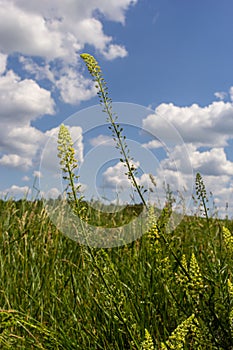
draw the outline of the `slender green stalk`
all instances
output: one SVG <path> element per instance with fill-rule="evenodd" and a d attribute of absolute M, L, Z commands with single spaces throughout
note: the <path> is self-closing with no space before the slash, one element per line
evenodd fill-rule
<path fill-rule="evenodd" d="M 74 205 L 78 216 L 80 213 L 80 200 L 77 196 L 77 192 L 80 188 L 80 185 L 75 185 L 74 180 L 79 178 L 74 171 L 77 167 L 77 161 L 75 158 L 75 151 L 73 147 L 73 143 L 68 128 L 62 124 L 59 131 L 58 138 L 58 156 L 61 160 L 60 162 L 61 168 L 63 172 L 63 179 L 68 181 L 68 188 L 71 187 L 71 192 L 68 192 L 68 197 Z M 107 291 L 111 296 L 119 318 L 123 323 L 127 333 L 136 346 L 138 350 L 140 349 L 139 346 L 121 312 L 117 304 L 101 269 L 99 266 L 92 249 L 88 242 L 88 240 L 85 229 L 81 219 L 81 225 L 83 232 L 85 236 L 87 249 L 92 259 L 94 265 L 97 270 L 100 277 Z"/>
<path fill-rule="evenodd" d="M 107 121 L 111 124 L 109 128 L 112 132 L 113 139 L 116 143 L 116 148 L 120 150 L 121 157 L 120 161 L 124 163 L 128 170 L 126 174 L 130 180 L 132 184 L 139 196 L 144 206 L 147 207 L 147 205 L 142 192 L 143 187 L 138 184 L 135 176 L 137 172 L 135 166 L 129 162 L 133 160 L 130 156 L 128 147 L 126 143 L 126 137 L 122 133 L 123 129 L 116 121 L 118 118 L 116 114 L 112 110 L 112 101 L 108 95 L 108 89 L 101 70 L 95 58 L 89 54 L 84 53 L 80 55 L 84 61 L 95 83 L 98 90 L 98 95 L 100 99 L 100 104 L 104 107 L 103 110 L 107 115 Z"/>

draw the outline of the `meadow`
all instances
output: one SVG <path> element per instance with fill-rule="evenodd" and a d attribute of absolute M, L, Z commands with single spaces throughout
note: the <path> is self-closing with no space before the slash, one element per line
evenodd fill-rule
<path fill-rule="evenodd" d="M 208 196 L 201 174 L 196 174 L 196 191 L 194 200 L 198 211 L 190 215 L 184 211 L 179 224 L 172 228 L 169 220 L 179 214 L 173 212 L 174 199 L 172 193 L 168 190 L 164 207 L 159 209 L 154 205 L 147 203 L 144 196 L 145 189 L 137 183 L 137 171 L 133 164 L 123 131 L 114 114 L 100 67 L 91 55 L 81 55 L 98 88 L 98 94 L 113 137 L 120 154 L 120 161 L 124 163 L 127 176 L 140 199 L 140 204 L 130 205 L 118 213 L 106 213 L 101 206 L 97 211 L 80 194 L 79 177 L 76 172 L 78 166 L 72 141 L 68 128 L 61 124 L 58 139 L 58 155 L 64 180 L 67 184 L 67 195 L 66 200 L 72 212 L 95 229 L 97 227 L 120 227 L 137 218 L 136 238 L 130 243 L 109 248 L 95 247 L 89 244 L 88 233 L 84 225 L 79 228 L 86 239 L 86 245 L 70 239 L 59 230 L 52 222 L 45 203 L 41 200 L 0 200 L 0 349 L 26 349 L 135 350 L 148 350 L 213 349 L 228 350 L 233 349 L 233 221 L 228 218 L 222 219 L 212 215 L 209 207 Z M 147 220 L 138 218 L 142 208 L 146 208 Z"/>
<path fill-rule="evenodd" d="M 173 233 L 166 230 L 167 212 L 161 213 L 157 230 L 140 227 L 144 232 L 141 238 L 127 245 L 109 249 L 86 247 L 71 240 L 58 231 L 50 221 L 42 202 L 22 200 L 18 201 L 1 201 L 0 235 L 0 315 L 1 319 L 0 344 L 2 349 L 139 349 L 231 349 L 233 344 L 232 323 L 233 318 L 232 311 L 233 289 L 230 283 L 232 272 L 233 238 L 225 233 L 233 232 L 233 224 L 231 220 L 208 219 L 187 215 Z M 184 267 L 185 272 L 171 253 L 171 249 Z M 165 244 L 158 231 L 164 234 L 169 244 Z M 151 220 L 156 219 L 152 208 L 150 212 Z M 196 315 L 192 322 L 185 325 L 192 315 Z"/>

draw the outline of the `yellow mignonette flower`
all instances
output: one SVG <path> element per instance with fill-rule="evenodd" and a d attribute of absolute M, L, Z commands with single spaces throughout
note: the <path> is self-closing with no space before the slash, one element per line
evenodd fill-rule
<path fill-rule="evenodd" d="M 228 250 L 230 254 L 233 254 L 233 236 L 229 230 L 229 229 L 223 226 L 223 237 Z"/>
<path fill-rule="evenodd" d="M 84 53 L 79 56 L 84 60 L 84 61 L 87 67 L 90 74 L 95 78 L 99 77 L 101 74 L 101 69 L 98 63 L 95 58 L 91 55 L 87 53 Z"/>

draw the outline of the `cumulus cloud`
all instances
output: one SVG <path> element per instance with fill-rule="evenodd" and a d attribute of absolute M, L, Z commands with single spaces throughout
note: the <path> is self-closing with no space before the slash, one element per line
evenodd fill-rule
<path fill-rule="evenodd" d="M 161 142 L 157 140 L 151 140 L 153 141 L 149 141 L 148 143 L 143 144 L 143 147 L 150 149 L 152 149 L 161 148 L 162 146 Z"/>
<path fill-rule="evenodd" d="M 24 170 L 25 170 L 29 169 L 32 165 L 32 159 L 27 158 L 20 156 L 16 154 L 11 154 L 7 155 L 3 155 L 1 159 L 0 160 L 0 165 L 1 165 L 14 168 L 21 168 Z"/>
<path fill-rule="evenodd" d="M 7 55 L 5 54 L 1 54 L 0 52 L 0 75 L 4 73 L 6 69 L 7 61 Z"/>
<path fill-rule="evenodd" d="M 54 199 L 58 198 L 61 194 L 61 192 L 55 187 L 53 187 L 45 193 L 41 193 L 42 197 L 47 199 L 49 198 Z"/>
<path fill-rule="evenodd" d="M 8 188 L 3 191 L 0 192 L 1 196 L 4 197 L 11 197 L 15 198 L 19 196 L 22 197 L 26 197 L 31 194 L 31 189 L 27 186 L 22 186 L 12 185 L 12 186 Z"/>
<path fill-rule="evenodd" d="M 100 134 L 100 135 L 96 136 L 98 137 L 93 138 L 89 141 L 92 146 L 95 147 L 100 145 L 104 146 L 102 145 L 110 146 L 114 145 L 114 143 L 113 139 L 109 136 Z"/>
<path fill-rule="evenodd" d="M 154 114 L 148 115 L 143 121 L 143 127 L 148 129 L 160 139 L 161 138 L 168 150 L 167 155 L 160 163 L 160 168 L 155 178 L 156 182 L 161 185 L 160 178 L 166 178 L 166 182 L 172 185 L 173 191 L 178 184 L 178 179 L 182 180 L 184 188 L 190 188 L 193 178 L 190 173 L 184 150 L 186 149 L 193 171 L 194 175 L 199 172 L 203 175 L 204 181 L 208 190 L 213 192 L 214 196 L 219 207 L 220 212 L 223 213 L 223 209 L 227 198 L 231 193 L 230 189 L 232 185 L 233 177 L 233 163 L 227 156 L 225 147 L 230 147 L 233 137 L 233 107 L 232 103 L 220 101 L 214 102 L 207 106 L 201 107 L 196 104 L 185 107 L 181 107 L 171 104 L 162 104 L 157 107 Z M 183 145 L 169 142 L 173 139 L 172 128 L 164 121 L 168 120 L 171 124 L 179 133 L 183 141 Z M 157 140 L 152 140 L 143 146 L 153 149 L 159 146 Z"/>
<path fill-rule="evenodd" d="M 48 59 L 52 59 L 56 57 L 64 56 L 65 52 L 62 46 L 62 39 L 59 33 L 48 28 L 46 21 L 40 14 L 35 12 L 22 10 L 22 9 L 12 2 L 6 1 L 0 1 L 0 50 L 5 53 L 10 54 L 13 52 L 21 52 L 22 54 L 29 55 L 47 57 Z"/>
<path fill-rule="evenodd" d="M 76 71 L 72 68 L 67 68 L 65 71 L 55 83 L 56 87 L 60 90 L 61 99 L 66 103 L 73 104 L 73 105 L 89 99 L 95 95 L 96 95 L 96 89 L 93 82 L 89 79 L 84 78 L 80 73 Z"/>
<path fill-rule="evenodd" d="M 125 14 L 129 6 L 136 4 L 137 0 L 116 0 L 108 1 L 98 0 L 94 1 L 90 0 L 84 2 L 81 0 L 71 0 L 68 5 L 62 1 L 57 1 L 53 0 L 48 2 L 43 1 L 39 3 L 35 1 L 16 0 L 11 2 L 5 0 L 1 0 L 0 15 L 0 50 L 5 53 L 19 52 L 25 55 L 30 55 L 43 57 L 48 60 L 52 60 L 56 58 L 61 58 L 71 62 L 75 62 L 77 55 L 77 51 L 82 50 L 85 44 L 92 45 L 109 59 L 117 57 L 124 57 L 126 52 L 124 48 L 114 44 L 112 37 L 105 34 L 101 20 L 101 15 L 112 21 L 119 22 L 123 24 L 125 20 Z M 105 54 L 108 50 L 109 54 Z"/>
<path fill-rule="evenodd" d="M 0 159 L 0 165 L 10 167 L 20 168 L 26 170 L 32 166 L 32 160 L 36 153 L 40 142 L 43 137 L 43 133 L 34 127 L 31 126 L 31 122 L 44 114 L 54 114 L 54 102 L 49 91 L 40 87 L 36 82 L 30 79 L 22 79 L 12 71 L 8 71 L 5 75 L 0 76 L 0 102 L 1 106 L 0 115 L 0 149 L 2 153 L 4 153 Z"/>
<path fill-rule="evenodd" d="M 116 58 L 116 57 L 120 57 L 123 58 L 127 56 L 128 55 L 127 51 L 124 46 L 110 44 L 106 51 L 103 51 L 103 53 L 104 57 L 108 59 L 108 60 L 112 60 Z"/>
<path fill-rule="evenodd" d="M 33 177 L 41 178 L 43 176 L 41 172 L 37 170 L 38 171 L 34 171 L 33 173 Z"/>
<path fill-rule="evenodd" d="M 103 174 L 104 183 L 106 187 L 110 187 L 112 188 L 116 187 L 121 188 L 126 188 L 130 186 L 131 182 L 127 177 L 125 174 L 127 171 L 123 163 L 119 161 L 116 165 L 108 167 L 104 173 Z M 137 168 L 138 168 L 140 164 L 137 160 L 137 162 L 131 162 L 131 164 L 135 166 Z"/>
<path fill-rule="evenodd" d="M 26 175 L 22 177 L 22 181 L 26 182 L 30 181 L 30 177 Z"/>
<path fill-rule="evenodd" d="M 104 32 L 102 21 L 103 17 L 113 21 L 124 23 L 127 9 L 132 5 L 136 4 L 137 0 L 114 0 L 106 2 L 101 0 L 94 1 L 71 0 L 68 5 L 62 1 L 37 2 L 33 1 L 15 0 L 10 2 L 6 0 L 0 0 L 0 54 L 0 73 L 5 70 L 5 62 L 8 55 L 19 54 L 19 62 L 24 70 L 28 74 L 35 80 L 48 79 L 52 85 L 60 91 L 60 98 L 66 103 L 73 104 L 77 104 L 94 96 L 96 92 L 94 85 L 90 79 L 84 78 L 80 70 L 80 63 L 79 54 L 84 48 L 86 44 L 90 45 L 108 60 L 112 60 L 118 57 L 122 58 L 127 55 L 127 51 L 125 47 L 114 42 L 113 38 Z M 42 61 L 38 63 L 35 57 L 39 57 Z"/>
<path fill-rule="evenodd" d="M 233 162 L 227 160 L 226 154 L 223 148 L 213 148 L 208 151 L 200 152 L 196 150 L 193 150 L 190 154 L 192 164 L 194 169 L 204 175 L 210 175 L 219 176 L 226 175 L 233 176 Z"/>
<path fill-rule="evenodd" d="M 196 104 L 186 107 L 179 107 L 171 103 L 167 104 L 163 103 L 156 108 L 155 113 L 147 116 L 143 121 L 143 127 L 150 131 L 160 139 L 167 141 L 173 137 L 172 133 L 172 129 L 164 120 L 170 122 L 172 126 L 176 128 L 185 143 L 192 143 L 199 147 L 203 146 L 220 147 L 227 145 L 227 140 L 232 137 L 233 131 L 233 106 L 230 102 L 224 104 L 223 100 L 218 102 L 214 102 L 205 107 L 201 107 Z"/>
<path fill-rule="evenodd" d="M 215 91 L 214 96 L 220 100 L 225 100 L 227 96 L 227 93 L 225 92 L 216 92 Z"/>
<path fill-rule="evenodd" d="M 1 116 L 1 120 L 5 120 L 9 124 L 14 118 L 14 125 L 21 124 L 24 122 L 29 122 L 45 114 L 54 114 L 54 102 L 51 96 L 51 92 L 45 89 L 40 87 L 34 80 L 28 79 L 22 79 L 16 74 L 11 70 L 4 75 L 0 77 L 0 100 L 1 108 L 0 112 Z"/>
<path fill-rule="evenodd" d="M 55 79 L 54 72 L 52 71 L 50 66 L 49 63 L 44 63 L 40 65 L 34 61 L 33 60 L 33 59 L 29 57 L 19 56 L 19 61 L 22 65 L 22 69 L 33 77 L 38 81 L 42 80 L 47 79 L 53 83 L 55 83 Z"/>

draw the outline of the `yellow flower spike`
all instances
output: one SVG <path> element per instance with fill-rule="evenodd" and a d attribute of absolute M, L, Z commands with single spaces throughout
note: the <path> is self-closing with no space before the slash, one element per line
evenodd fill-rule
<path fill-rule="evenodd" d="M 101 75 L 101 70 L 99 65 L 95 58 L 91 55 L 86 53 L 84 53 L 79 56 L 84 60 L 84 61 L 87 67 L 90 74 L 95 78 L 100 77 Z"/>
<path fill-rule="evenodd" d="M 228 282 L 228 291 L 230 295 L 230 296 L 232 299 L 233 301 L 233 286 L 231 281 L 230 280 L 229 278 L 227 282 Z"/>
<path fill-rule="evenodd" d="M 231 281 L 230 280 L 229 278 L 227 282 L 228 284 L 228 292 L 230 296 L 230 300 L 233 301 L 233 286 Z M 233 336 L 233 308 L 231 308 L 229 315 L 230 326 L 231 330 L 232 338 Z"/>
<path fill-rule="evenodd" d="M 232 254 L 233 254 L 233 236 L 229 230 L 225 227 L 223 227 L 223 237 L 229 253 Z"/>
<path fill-rule="evenodd" d="M 202 277 L 199 266 L 194 253 L 192 253 L 190 262 L 190 266 L 189 271 L 192 281 L 190 284 L 194 289 L 199 290 L 204 288 L 204 286 L 203 282 Z"/>
<path fill-rule="evenodd" d="M 145 331 L 145 338 L 143 342 L 142 341 L 141 349 L 144 350 L 155 350 L 155 349 L 152 338 L 148 330 L 146 328 Z"/>
<path fill-rule="evenodd" d="M 193 313 L 192 315 L 181 323 L 172 333 L 169 337 L 169 338 L 166 342 L 161 344 L 161 349 L 164 350 L 170 349 L 179 350 L 184 349 L 184 345 L 186 340 L 186 336 L 188 333 L 195 317 L 195 316 Z"/>
<path fill-rule="evenodd" d="M 73 146 L 73 142 L 69 131 L 67 127 L 63 124 L 61 124 L 58 135 L 58 147 L 57 145 L 58 152 L 58 156 L 60 160 L 61 169 L 63 173 L 63 179 L 67 181 L 68 179 L 68 186 L 72 192 L 67 192 L 69 199 L 74 203 L 74 207 L 77 209 L 82 197 L 78 198 L 77 193 L 80 192 L 80 187 L 82 186 L 76 184 L 76 180 L 80 178 L 75 174 L 74 170 L 78 167 L 77 161 L 75 157 L 75 150 Z"/>

